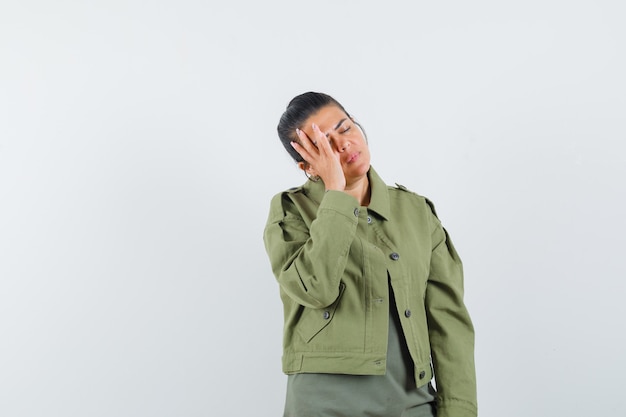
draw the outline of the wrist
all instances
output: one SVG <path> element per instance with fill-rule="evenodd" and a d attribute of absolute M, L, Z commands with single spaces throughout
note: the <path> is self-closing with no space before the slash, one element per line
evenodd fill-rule
<path fill-rule="evenodd" d="M 326 192 L 331 191 L 345 191 L 345 188 L 341 187 L 326 186 L 325 189 Z"/>
<path fill-rule="evenodd" d="M 344 191 L 345 189 L 345 183 L 333 182 L 324 182 L 326 191 L 332 190 L 339 191 Z"/>

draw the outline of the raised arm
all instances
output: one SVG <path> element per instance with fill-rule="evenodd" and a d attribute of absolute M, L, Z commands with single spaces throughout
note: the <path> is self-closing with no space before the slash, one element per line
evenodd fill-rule
<path fill-rule="evenodd" d="M 273 198 L 268 219 L 264 233 L 264 241 L 274 274 L 283 291 L 296 302 L 307 307 L 322 308 L 332 304 L 338 296 L 340 283 L 348 258 L 350 247 L 356 234 L 358 219 L 358 205 L 357 200 L 344 192 L 331 190 L 326 192 L 317 210 L 315 219 L 308 224 L 304 217 L 288 192 L 279 194 Z"/>

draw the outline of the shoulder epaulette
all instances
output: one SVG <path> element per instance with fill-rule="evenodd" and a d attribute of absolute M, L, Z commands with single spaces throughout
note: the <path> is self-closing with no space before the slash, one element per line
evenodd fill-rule
<path fill-rule="evenodd" d="M 406 187 L 400 184 L 396 183 L 395 184 L 398 189 L 399 189 L 403 191 L 410 192 Z"/>
<path fill-rule="evenodd" d="M 428 205 L 435 216 L 437 217 L 437 214 L 433 202 L 427 198 L 418 194 L 417 193 L 410 190 L 401 184 L 395 183 L 397 189 L 407 192 L 423 199 Z"/>

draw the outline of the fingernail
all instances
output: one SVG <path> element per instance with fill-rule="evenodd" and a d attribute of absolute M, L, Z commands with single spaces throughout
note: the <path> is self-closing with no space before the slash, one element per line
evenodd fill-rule
<path fill-rule="evenodd" d="M 298 128 L 296 128 L 296 133 L 298 137 L 300 134 L 300 129 Z"/>

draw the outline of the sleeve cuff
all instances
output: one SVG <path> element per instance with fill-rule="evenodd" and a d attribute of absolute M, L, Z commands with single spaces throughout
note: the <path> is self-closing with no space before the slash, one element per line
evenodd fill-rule
<path fill-rule="evenodd" d="M 359 213 L 360 206 L 357 199 L 344 192 L 335 190 L 326 191 L 319 207 L 319 211 L 326 210 L 334 211 L 357 221 Z"/>

